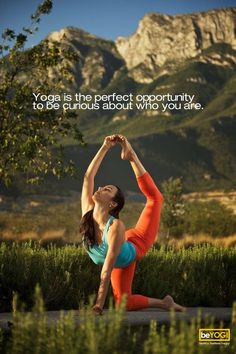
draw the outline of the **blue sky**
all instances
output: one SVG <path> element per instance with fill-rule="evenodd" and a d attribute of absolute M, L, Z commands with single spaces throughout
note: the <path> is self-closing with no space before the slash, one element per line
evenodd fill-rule
<path fill-rule="evenodd" d="M 164 0 L 160 1 L 154 0 L 118 0 L 114 1 L 110 0 L 54 0 L 54 4 L 51 14 L 43 16 L 38 33 L 29 38 L 27 46 L 35 45 L 50 32 L 59 30 L 67 26 L 71 26 L 78 27 L 101 37 L 108 39 L 115 39 L 119 36 L 127 36 L 131 34 L 136 30 L 139 21 L 147 12 L 159 12 L 173 15 L 175 14 L 205 11 L 209 9 L 236 6 L 236 0 L 200 0 L 196 1 L 186 0 Z M 37 6 L 41 1 L 39 0 L 0 0 L 0 29 L 1 33 L 7 27 L 20 31 L 23 26 L 27 26 L 30 22 L 30 16 L 35 10 Z"/>

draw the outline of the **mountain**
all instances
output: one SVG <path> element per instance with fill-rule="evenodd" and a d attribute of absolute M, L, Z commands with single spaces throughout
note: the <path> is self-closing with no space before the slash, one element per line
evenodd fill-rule
<path fill-rule="evenodd" d="M 198 56 L 198 61 L 203 62 L 222 63 L 221 57 L 216 55 L 199 57 L 203 50 L 208 48 L 217 43 L 226 43 L 236 49 L 235 26 L 236 8 L 230 8 L 228 9 L 212 10 L 208 12 L 197 13 L 173 16 L 156 13 L 146 14 L 140 22 L 137 30 L 133 35 L 127 38 L 120 37 L 116 41 L 116 46 L 118 51 L 123 58 L 129 70 L 136 81 L 147 83 L 151 82 L 157 78 L 160 74 L 163 75 L 163 70 L 159 70 L 164 67 L 167 73 L 167 67 L 172 70 L 176 69 L 179 63 Z M 232 58 L 226 56 L 224 65 L 227 65 Z"/>
<path fill-rule="evenodd" d="M 206 12 L 172 16 L 155 13 L 145 15 L 139 24 L 136 32 L 127 38 L 120 37 L 114 42 L 99 38 L 80 29 L 69 27 L 50 34 L 47 39 L 59 41 L 61 46 L 69 47 L 77 53 L 78 60 L 69 64 L 73 79 L 71 86 L 65 88 L 73 92 L 108 94 L 115 92 L 122 94 L 151 94 L 155 96 L 166 94 L 175 95 L 185 93 L 194 96 L 194 102 L 200 103 L 203 109 L 195 110 L 174 109 L 164 112 L 154 109 L 134 110 L 78 111 L 78 120 L 86 140 L 91 144 L 89 148 L 77 154 L 76 148 L 69 139 L 64 142 L 69 156 L 75 159 L 83 172 L 105 135 L 119 132 L 131 139 L 142 160 L 158 182 L 172 176 L 182 176 L 185 191 L 224 189 L 236 188 L 236 31 L 236 8 L 225 8 Z M 124 189 L 134 189 L 134 183 L 129 183 L 130 170 L 121 160 L 116 163 L 108 156 L 101 174 L 101 181 L 107 180 L 107 170 L 110 178 L 116 181 L 122 180 Z M 64 183 L 65 188 L 81 188 L 67 179 Z M 50 80 L 55 75 L 61 75 L 59 65 L 49 74 Z"/>
<path fill-rule="evenodd" d="M 121 68 L 124 64 L 124 62 L 118 53 L 115 44 L 111 41 L 102 39 L 80 29 L 72 27 L 67 27 L 58 32 L 51 32 L 47 38 L 50 41 L 58 41 L 62 47 L 66 47 L 72 50 L 76 54 L 78 58 L 76 62 L 70 62 L 70 68 L 74 78 L 72 86 L 68 88 L 71 89 L 84 91 L 88 90 L 92 92 L 100 90 L 106 87 L 114 76 L 115 72 Z M 60 65 L 58 65 L 51 74 L 51 78 L 54 75 L 60 75 Z"/>

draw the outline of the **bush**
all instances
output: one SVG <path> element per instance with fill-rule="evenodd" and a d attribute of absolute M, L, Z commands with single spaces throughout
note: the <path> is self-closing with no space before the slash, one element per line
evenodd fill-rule
<path fill-rule="evenodd" d="M 184 223 L 184 229 L 185 233 L 193 234 L 202 233 L 208 234 L 212 236 L 226 236 L 234 234 L 236 230 L 236 217 L 231 209 L 227 208 L 219 202 L 214 200 L 207 202 L 197 202 L 199 201 L 189 202 L 186 206 L 185 210 Z"/>

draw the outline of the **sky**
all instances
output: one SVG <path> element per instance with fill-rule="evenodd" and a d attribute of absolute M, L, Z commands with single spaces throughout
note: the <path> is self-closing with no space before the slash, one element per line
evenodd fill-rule
<path fill-rule="evenodd" d="M 160 1 L 156 0 L 118 0 L 114 1 L 110 0 L 54 0 L 53 9 L 49 15 L 44 15 L 39 25 L 39 31 L 28 39 L 27 47 L 37 44 L 51 32 L 56 31 L 68 26 L 72 26 L 77 27 L 103 38 L 115 40 L 119 36 L 129 36 L 137 29 L 138 23 L 146 13 L 157 12 L 171 15 L 203 11 L 215 8 L 230 7 L 236 6 L 236 0 L 200 0 L 196 1 L 192 0 L 164 0 Z M 0 0 L 0 32 L 2 33 L 5 28 L 10 28 L 14 30 L 18 33 L 24 25 L 26 28 L 30 23 L 30 16 L 41 2 L 40 0 Z"/>

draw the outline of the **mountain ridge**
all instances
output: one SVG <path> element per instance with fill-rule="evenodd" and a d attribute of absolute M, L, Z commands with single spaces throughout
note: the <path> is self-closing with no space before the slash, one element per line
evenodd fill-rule
<path fill-rule="evenodd" d="M 229 188 L 236 187 L 236 162 L 235 158 L 236 144 L 236 107 L 235 103 L 236 91 L 236 44 L 235 40 L 236 26 L 236 7 L 220 9 L 197 13 L 171 16 L 162 14 L 147 14 L 142 18 L 136 31 L 124 40 L 130 45 L 128 56 L 122 54 L 117 45 L 117 41 L 108 41 L 82 33 L 82 40 L 77 35 L 77 40 L 90 48 L 85 54 L 84 60 L 85 66 L 81 66 L 82 85 L 77 86 L 77 90 L 108 94 L 114 92 L 124 94 L 130 92 L 148 94 L 158 94 L 186 92 L 196 96 L 196 100 L 205 108 L 201 111 L 169 111 L 167 115 L 154 110 L 136 111 L 79 112 L 78 114 L 82 130 L 87 141 L 93 144 L 101 142 L 103 137 L 112 133 L 122 133 L 131 138 L 135 147 L 140 153 L 149 168 L 157 162 L 161 161 L 161 179 L 166 179 L 169 175 L 178 176 L 182 175 L 186 190 L 209 190 L 214 189 L 218 186 Z M 158 49 L 162 42 L 158 33 L 163 32 L 163 25 L 165 30 L 163 37 L 174 36 L 173 40 L 179 42 L 177 51 L 181 52 L 180 46 L 194 48 L 193 52 L 184 49 L 179 59 L 175 51 L 168 61 L 164 61 L 165 49 L 165 43 L 161 59 L 164 64 L 158 65 L 158 57 L 161 53 Z M 135 66 L 129 66 L 129 60 L 132 55 L 134 61 L 139 63 Z M 197 24 L 202 35 L 202 42 L 198 44 L 199 33 L 196 29 Z M 150 60 L 146 61 L 145 50 L 153 55 Z M 139 46 L 131 41 L 138 34 Z M 119 176 L 119 171 L 115 167 L 114 173 Z M 144 22 L 148 25 L 140 32 Z M 146 44 L 144 38 L 148 32 L 148 36 Z M 215 20 L 216 25 L 212 30 L 212 24 Z M 110 58 L 103 54 L 110 52 Z M 111 72 L 106 72 L 109 66 Z M 86 80 L 86 74 L 91 78 Z M 181 32 L 177 32 L 180 25 Z M 159 144 L 159 139 L 164 144 Z M 76 40 L 72 38 L 74 45 Z M 187 33 L 186 39 L 183 34 Z M 156 173 L 154 168 L 154 178 Z M 158 27 L 156 23 L 158 18 Z"/>
<path fill-rule="evenodd" d="M 74 92 L 108 94 L 115 92 L 121 94 L 131 93 L 135 94 L 176 94 L 183 92 L 195 95 L 195 100 L 203 106 L 202 111 L 169 110 L 168 114 L 155 110 L 137 110 L 77 111 L 77 118 L 86 141 L 90 144 L 89 153 L 83 152 L 78 160 L 72 140 L 68 139 L 63 142 L 69 158 L 73 158 L 83 171 L 88 160 L 95 152 L 105 135 L 116 133 L 124 134 L 130 139 L 145 165 L 151 172 L 154 178 L 161 181 L 171 176 L 182 176 L 185 190 L 194 191 L 213 190 L 219 188 L 236 189 L 236 55 L 235 39 L 236 29 L 236 7 L 214 10 L 193 15 L 200 20 L 218 17 L 217 23 L 226 15 L 233 19 L 228 26 L 226 22 L 218 27 L 217 35 L 205 37 L 212 24 L 211 20 L 200 26 L 204 34 L 202 43 L 196 52 L 198 32 L 190 19 L 190 14 L 172 16 L 168 15 L 158 15 L 162 22 L 157 29 L 153 28 L 156 17 L 152 13 L 153 21 L 139 36 L 139 42 L 136 46 L 137 32 L 126 38 L 125 43 L 132 48 L 127 55 L 117 49 L 117 42 L 101 38 L 82 30 L 70 27 L 49 34 L 47 40 L 58 40 L 60 46 L 65 46 L 74 50 L 78 57 L 77 61 L 69 63 L 73 80 L 71 86 L 65 87 L 65 91 Z M 174 52 L 169 61 L 165 61 L 165 57 L 169 53 L 165 43 L 161 53 L 158 48 L 162 43 L 158 34 L 165 26 L 165 39 L 172 33 L 174 40 L 180 43 L 177 49 L 181 54 Z M 123 165 L 117 163 L 111 170 L 110 178 L 124 179 L 124 188 L 133 188 L 128 181 L 129 172 L 127 168 L 121 171 Z M 49 79 L 53 81 L 53 75 L 61 75 L 60 66 L 56 66 Z M 173 24 L 169 21 L 174 18 L 178 25 L 173 33 Z M 110 168 L 113 162 L 109 160 L 106 166 Z M 146 16 L 145 21 L 150 21 L 150 14 Z M 70 180 L 66 188 L 74 185 Z M 224 41 L 229 32 L 230 40 Z M 106 170 L 101 175 L 105 180 Z M 177 30 L 181 24 L 182 32 Z M 180 50 L 180 44 L 183 45 L 184 50 Z M 210 43 L 205 48 L 203 43 Z M 189 36 L 184 38 L 185 31 Z M 222 37 L 222 41 L 214 40 Z M 144 38 L 147 34 L 146 45 Z"/>
<path fill-rule="evenodd" d="M 118 37 L 115 43 L 118 51 L 124 60 L 134 79 L 139 82 L 147 83 L 152 81 L 155 76 L 155 72 L 165 64 L 184 60 L 196 57 L 202 50 L 207 48 L 216 43 L 224 42 L 231 45 L 236 50 L 235 28 L 236 8 L 233 7 L 229 9 L 220 9 L 197 13 L 178 15 L 173 16 L 156 13 L 146 14 L 140 21 L 137 29 L 130 37 Z M 140 64 L 144 67 L 141 77 L 135 68 Z M 149 75 L 145 76 L 145 68 L 149 71 Z M 154 40 L 158 37 L 158 41 Z"/>

